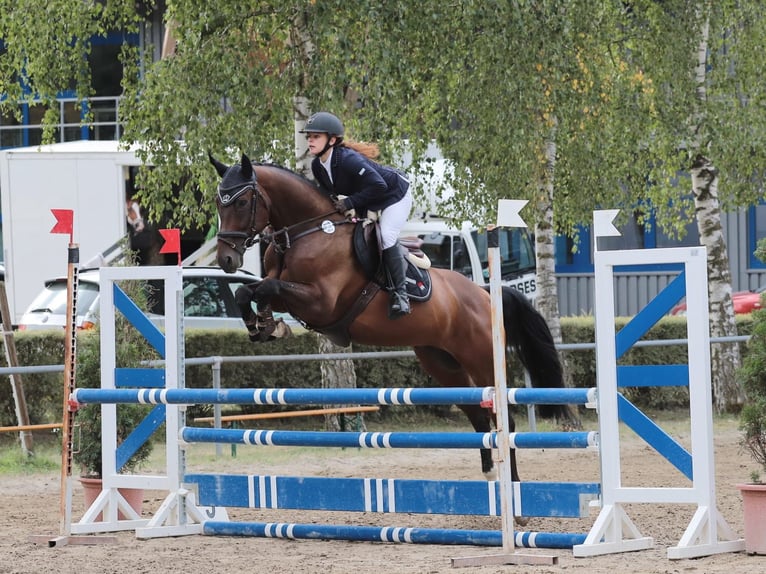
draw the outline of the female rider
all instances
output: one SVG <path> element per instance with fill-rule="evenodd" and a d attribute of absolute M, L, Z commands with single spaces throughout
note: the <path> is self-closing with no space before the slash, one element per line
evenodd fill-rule
<path fill-rule="evenodd" d="M 389 318 L 394 319 L 410 313 L 410 305 L 405 286 L 406 262 L 398 241 L 400 230 L 409 217 L 413 199 L 409 187 L 409 182 L 401 172 L 373 161 L 379 154 L 378 145 L 358 142 L 344 142 L 344 126 L 337 116 L 327 112 L 317 112 L 309 118 L 300 133 L 306 133 L 309 150 L 315 157 L 311 165 L 313 174 L 318 183 L 334 197 L 347 196 L 343 199 L 334 199 L 336 211 L 343 213 L 353 210 L 361 217 L 365 217 L 367 211 L 380 211 L 379 224 L 381 233 L 383 262 L 387 277 L 390 295 Z"/>

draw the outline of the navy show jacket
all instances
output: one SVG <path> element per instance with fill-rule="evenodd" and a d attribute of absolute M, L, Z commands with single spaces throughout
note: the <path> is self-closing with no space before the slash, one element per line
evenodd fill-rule
<path fill-rule="evenodd" d="M 313 174 L 318 183 L 331 194 L 347 196 L 345 203 L 349 209 L 355 209 L 362 217 L 367 210 L 376 211 L 384 209 L 401 200 L 407 192 L 409 183 L 402 173 L 392 168 L 379 164 L 353 149 L 343 146 L 334 147 L 330 160 L 332 183 L 318 156 L 314 158 L 311 165 Z"/>

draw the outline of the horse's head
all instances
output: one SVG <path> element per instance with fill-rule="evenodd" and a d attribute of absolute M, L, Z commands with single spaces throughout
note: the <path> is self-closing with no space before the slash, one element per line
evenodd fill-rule
<path fill-rule="evenodd" d="M 227 166 L 209 154 L 210 159 L 221 179 L 217 191 L 216 202 L 219 218 L 217 257 L 218 264 L 225 271 L 230 273 L 242 266 L 244 251 L 254 244 L 255 238 L 268 224 L 269 215 L 267 206 L 259 188 L 255 171 L 250 160 L 242 153 L 241 163 Z"/>

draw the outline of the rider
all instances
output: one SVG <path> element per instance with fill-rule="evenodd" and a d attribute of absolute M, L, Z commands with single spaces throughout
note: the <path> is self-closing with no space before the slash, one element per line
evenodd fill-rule
<path fill-rule="evenodd" d="M 352 210 L 364 218 L 366 211 L 380 211 L 379 223 L 381 235 L 383 262 L 387 277 L 390 295 L 389 318 L 394 319 L 410 313 L 410 306 L 405 285 L 407 263 L 398 241 L 401 228 L 408 219 L 413 200 L 409 187 L 409 182 L 401 172 L 373 161 L 379 154 L 378 145 L 344 140 L 344 126 L 338 117 L 328 112 L 317 112 L 309 118 L 300 133 L 306 133 L 309 150 L 315 157 L 311 164 L 313 175 L 320 185 L 335 197 L 334 204 L 337 211 L 342 214 Z M 343 200 L 336 196 L 346 196 Z"/>

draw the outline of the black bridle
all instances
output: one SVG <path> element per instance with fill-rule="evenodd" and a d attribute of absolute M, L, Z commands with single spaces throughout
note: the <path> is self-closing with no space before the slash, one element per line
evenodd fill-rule
<path fill-rule="evenodd" d="M 256 209 L 259 198 L 263 203 L 265 208 L 270 212 L 270 201 L 268 197 L 262 190 L 253 176 L 253 180 L 235 191 L 222 190 L 219 184 L 217 200 L 222 207 L 228 207 L 246 192 L 250 191 L 254 193 L 253 197 L 248 231 L 218 231 L 217 236 L 218 240 L 225 244 L 242 256 L 246 250 L 261 241 L 268 243 L 273 243 L 279 252 L 283 252 L 291 247 L 292 243 L 304 236 L 313 233 L 322 229 L 322 225 L 313 226 L 304 230 L 291 238 L 290 231 L 309 223 L 335 215 L 335 210 L 266 234 L 260 233 L 256 226 Z M 342 221 L 331 222 L 336 225 L 351 222 L 345 217 Z M 238 246 L 236 240 L 242 240 L 242 245 Z"/>
<path fill-rule="evenodd" d="M 241 231 L 223 231 L 219 230 L 217 234 L 218 241 L 222 242 L 241 255 L 249 248 L 258 242 L 258 231 L 255 220 L 257 203 L 260 197 L 268 211 L 268 203 L 265 195 L 263 194 L 254 177 L 252 181 L 241 187 L 232 191 L 228 190 L 223 190 L 219 183 L 217 197 L 218 203 L 223 207 L 228 207 L 235 201 L 245 193 L 249 191 L 253 192 L 249 224 L 249 228 L 247 232 Z M 235 240 L 242 240 L 242 245 L 238 246 Z"/>

